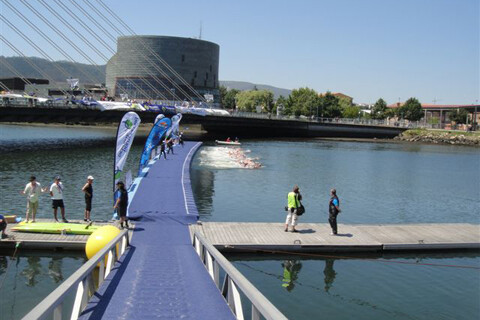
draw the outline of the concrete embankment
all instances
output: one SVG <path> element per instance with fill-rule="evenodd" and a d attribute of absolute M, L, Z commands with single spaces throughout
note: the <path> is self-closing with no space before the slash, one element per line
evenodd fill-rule
<path fill-rule="evenodd" d="M 474 146 L 480 146 L 480 132 L 464 132 L 458 131 L 436 130 L 414 129 L 416 130 L 408 130 L 404 132 L 393 139 L 404 141 L 413 142 L 420 142 L 438 144 L 467 145 Z"/>

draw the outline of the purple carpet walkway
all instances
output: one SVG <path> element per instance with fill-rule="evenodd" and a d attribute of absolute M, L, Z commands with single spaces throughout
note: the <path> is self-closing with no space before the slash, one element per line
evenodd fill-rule
<path fill-rule="evenodd" d="M 129 209 L 129 216 L 138 218 L 130 247 L 125 253 L 94 296 L 83 313 L 80 319 L 231 319 L 235 318 L 192 246 L 188 228 L 188 223 L 195 223 L 198 218 L 198 213 L 194 202 L 191 188 L 189 171 L 192 158 L 201 143 L 186 142 L 184 147 L 175 147 L 175 155 L 167 154 L 167 160 L 160 159 L 151 164 L 138 185 Z"/>

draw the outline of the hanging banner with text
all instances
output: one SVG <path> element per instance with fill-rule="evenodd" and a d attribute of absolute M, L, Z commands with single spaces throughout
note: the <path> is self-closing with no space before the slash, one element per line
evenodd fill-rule
<path fill-rule="evenodd" d="M 119 125 L 117 132 L 116 146 L 116 150 L 114 160 L 114 191 L 116 183 L 120 180 L 122 171 L 124 166 L 137 130 L 141 122 L 140 117 L 134 112 L 127 112 L 123 117 Z"/>

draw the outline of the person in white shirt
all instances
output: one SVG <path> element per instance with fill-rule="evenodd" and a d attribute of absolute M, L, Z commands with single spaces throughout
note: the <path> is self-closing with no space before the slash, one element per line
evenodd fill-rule
<path fill-rule="evenodd" d="M 68 223 L 68 222 L 65 217 L 65 210 L 63 200 L 63 191 L 64 189 L 60 176 L 56 176 L 53 183 L 50 188 L 50 196 L 51 194 L 53 212 L 55 221 L 58 222 L 57 215 L 57 210 L 59 206 L 61 210 L 62 221 L 66 223 Z"/>
<path fill-rule="evenodd" d="M 30 219 L 30 214 L 32 218 L 32 222 L 35 222 L 36 215 L 38 208 L 39 201 L 39 197 L 42 192 L 46 192 L 47 189 L 42 189 L 40 183 L 37 182 L 35 176 L 31 176 L 29 180 L 30 182 L 26 185 L 24 190 L 22 194 L 26 195 L 27 199 L 26 222 L 28 223 Z"/>

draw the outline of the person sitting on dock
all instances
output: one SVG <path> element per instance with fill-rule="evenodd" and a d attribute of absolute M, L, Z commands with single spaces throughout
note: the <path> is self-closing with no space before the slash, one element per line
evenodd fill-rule
<path fill-rule="evenodd" d="M 226 140 L 226 142 L 231 142 L 231 138 L 229 136 Z"/>
<path fill-rule="evenodd" d="M 7 226 L 7 222 L 4 216 L 0 214 L 0 225 L 1 239 L 7 238 L 8 236 L 5 232 Z"/>
<path fill-rule="evenodd" d="M 26 185 L 24 191 L 21 193 L 27 196 L 26 224 L 28 223 L 30 218 L 30 213 L 32 218 L 32 222 L 35 222 L 36 215 L 38 208 L 39 201 L 39 197 L 42 192 L 46 192 L 47 190 L 46 188 L 42 189 L 41 184 L 36 181 L 36 177 L 32 175 L 29 180 L 30 182 Z"/>
<path fill-rule="evenodd" d="M 120 218 L 120 222 L 122 230 L 124 227 L 124 221 L 126 225 L 127 230 L 129 227 L 127 218 L 128 198 L 128 193 L 123 182 L 119 181 L 116 185 L 117 185 L 117 191 L 115 192 L 119 192 L 116 202 L 113 208 L 117 210 L 118 215 Z"/>
<path fill-rule="evenodd" d="M 62 222 L 67 223 L 69 223 L 68 222 L 65 217 L 65 209 L 63 199 L 63 192 L 64 188 L 60 176 L 56 176 L 50 188 L 50 196 L 51 194 L 53 212 L 55 221 L 58 222 L 57 214 L 57 210 L 59 206 L 61 210 Z"/>
<path fill-rule="evenodd" d="M 284 232 L 288 232 L 288 228 L 291 223 L 292 228 L 292 232 L 297 232 L 299 231 L 295 228 L 297 224 L 298 215 L 297 217 L 297 208 L 300 206 L 299 201 L 302 200 L 302 196 L 299 192 L 299 186 L 295 185 L 292 192 L 288 193 L 287 200 L 288 198 L 288 203 L 287 210 L 288 212 L 286 220 Z"/>
<path fill-rule="evenodd" d="M 330 234 L 334 236 L 337 235 L 337 216 L 341 211 L 339 207 L 339 200 L 336 194 L 336 189 L 332 188 L 330 192 L 331 196 L 329 203 L 329 222 L 333 232 Z"/>

